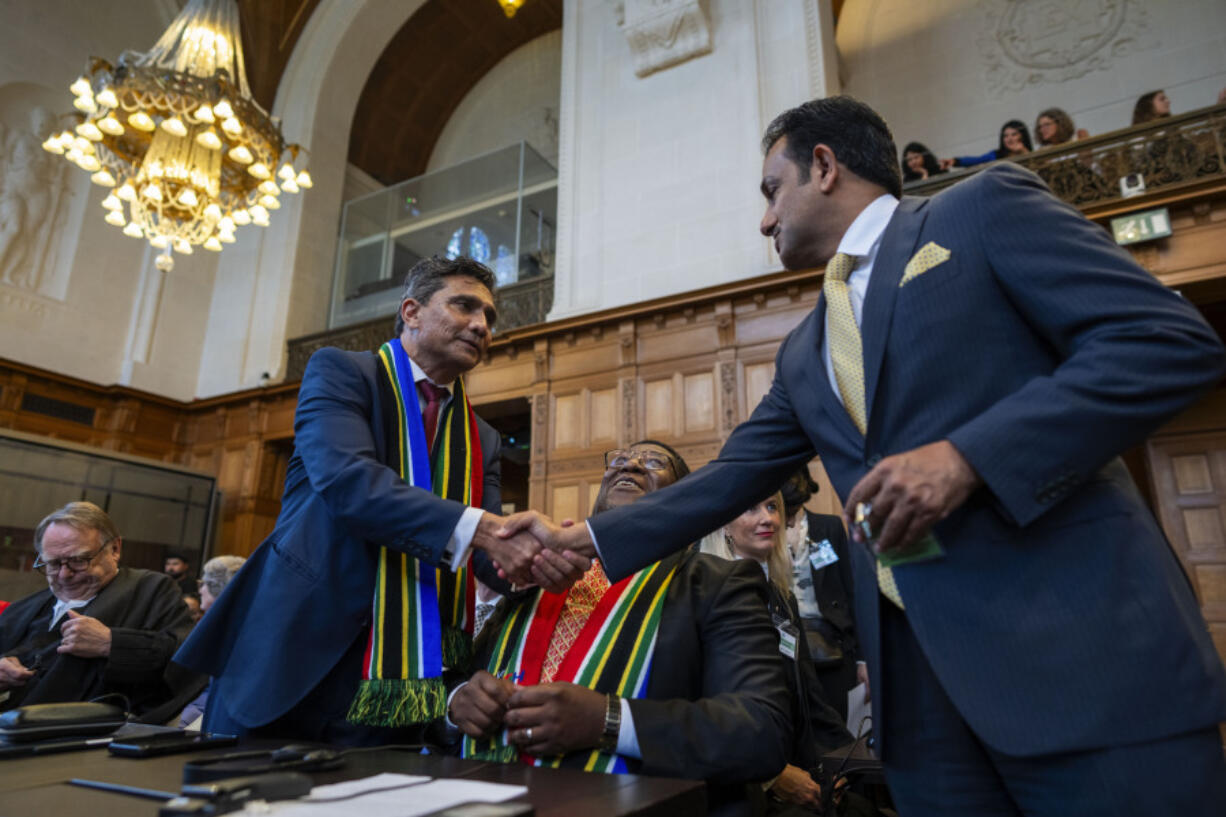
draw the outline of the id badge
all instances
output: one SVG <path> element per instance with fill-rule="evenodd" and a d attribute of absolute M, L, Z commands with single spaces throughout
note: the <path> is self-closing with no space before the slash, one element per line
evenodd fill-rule
<path fill-rule="evenodd" d="M 773 615 L 774 623 L 779 634 L 779 650 L 787 659 L 796 660 L 797 644 L 800 630 L 789 620 Z"/>
<path fill-rule="evenodd" d="M 829 539 L 824 539 L 820 542 L 816 543 L 810 542 L 810 552 L 809 559 L 813 570 L 819 570 L 838 561 L 838 555 Z"/>

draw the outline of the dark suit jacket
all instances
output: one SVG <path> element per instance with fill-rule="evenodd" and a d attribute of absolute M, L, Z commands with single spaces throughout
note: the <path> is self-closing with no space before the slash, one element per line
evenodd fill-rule
<path fill-rule="evenodd" d="M 859 659 L 853 612 L 854 596 L 851 561 L 846 533 L 841 518 L 835 515 L 806 512 L 810 540 L 817 542 L 829 540 L 839 560 L 822 568 L 810 570 L 815 594 L 822 617 L 838 631 L 839 643 L 844 652 L 845 660 L 853 663 Z"/>
<path fill-rule="evenodd" d="M 767 610 L 768 590 L 761 569 L 753 562 L 728 560 L 693 552 L 681 563 L 669 587 L 662 613 L 645 698 L 629 700 L 642 762 L 627 761 L 631 772 L 651 775 L 705 779 L 724 787 L 769 779 L 781 771 L 788 759 L 792 736 L 791 706 L 778 647 L 778 638 Z M 474 668 L 486 668 L 503 621 L 514 605 L 533 603 L 535 592 L 504 600 L 478 639 Z"/>
<path fill-rule="evenodd" d="M 895 568 L 908 621 L 942 685 L 965 720 L 993 749 L 1025 757 L 1144 741 L 1211 726 L 1226 718 L 1226 678 L 1192 592 L 1176 558 L 1118 457 L 1218 381 L 1226 364 L 1221 343 L 1194 308 L 1140 267 L 1098 227 L 1053 197 L 1032 173 L 1003 162 L 929 199 L 903 198 L 883 237 L 866 296 L 862 327 L 868 413 L 867 436 L 861 436 L 830 386 L 820 353 L 824 337 L 824 301 L 787 337 L 778 354 L 774 383 L 749 420 L 734 431 L 716 460 L 674 485 L 589 520 L 611 579 L 658 558 L 666 542 L 687 541 L 724 523 L 764 496 L 817 452 L 841 497 L 882 457 L 948 438 L 976 470 L 986 485 L 933 530 L 947 551 L 941 560 Z M 858 545 L 852 550 L 861 654 L 879 683 L 878 595 L 871 556 Z M 950 259 L 900 287 L 905 263 L 931 240 L 951 251 Z M 878 733 L 885 714 L 874 711 Z"/>
<path fill-rule="evenodd" d="M 809 652 L 795 598 L 790 592 L 785 595 L 778 587 L 768 581 L 769 599 L 768 608 L 773 618 L 787 619 L 797 633 L 795 658 L 789 658 L 781 652 L 780 658 L 783 663 L 792 705 L 794 735 L 788 763 L 809 771 L 816 770 L 822 755 L 851 743 L 854 737 L 845 728 L 844 721 L 826 699 Z"/>
<path fill-rule="evenodd" d="M 275 528 L 226 588 L 174 660 L 215 677 L 210 696 L 223 701 L 230 716 L 248 728 L 263 725 L 281 716 L 325 678 L 369 623 L 378 551 L 383 546 L 402 551 L 429 564 L 437 564 L 465 506 L 406 484 L 386 463 L 396 441 L 384 439 L 385 422 L 377 384 L 382 375 L 375 354 L 324 348 L 312 355 L 302 380 L 295 420 L 295 450 L 287 470 L 281 510 Z M 500 514 L 499 433 L 477 418 L 484 463 L 483 508 Z M 500 583 L 482 558 L 473 560 L 484 580 Z"/>
<path fill-rule="evenodd" d="M 56 599 L 48 588 L 11 604 L 0 618 L 0 656 L 14 655 L 37 674 L 25 686 L 13 688 L 11 697 L 0 705 L 0 709 L 39 703 L 85 701 L 111 692 L 126 696 L 129 710 L 141 715 L 167 702 L 197 679 L 170 664 L 170 659 L 193 625 L 176 583 L 169 576 L 140 569 L 120 568 L 118 574 L 86 605 L 75 610 L 82 615 L 95 618 L 112 630 L 111 654 L 104 658 L 85 658 L 56 652 L 61 641 L 60 626 L 48 630 Z"/>

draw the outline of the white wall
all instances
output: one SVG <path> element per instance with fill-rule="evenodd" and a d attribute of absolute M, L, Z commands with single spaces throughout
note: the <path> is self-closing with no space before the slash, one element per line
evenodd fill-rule
<path fill-rule="evenodd" d="M 178 10 L 175 3 L 162 0 L 81 3 L 74 0 L 0 0 L 0 122 L 5 134 L 0 171 L 0 266 L 13 262 L 6 280 L 0 280 L 0 356 L 103 384 L 121 383 L 181 398 L 191 398 L 202 346 L 204 316 L 201 310 L 211 291 L 216 259 L 201 253 L 179 261 L 164 283 L 143 243 L 129 238 L 102 220 L 102 189 L 90 184 L 87 173 L 40 149 L 30 152 L 50 131 L 49 122 L 31 123 L 31 114 L 38 107 L 57 115 L 73 111 L 68 85 L 81 73 L 90 55 L 114 60 L 122 50 L 150 48 Z"/>
<path fill-rule="evenodd" d="M 635 75 L 632 51 L 610 4 L 599 0 L 566 0 L 563 19 L 563 77 L 560 150 L 558 275 L 552 319 L 758 275 L 779 266 L 759 232 L 760 139 L 763 127 L 774 114 L 829 88 L 821 42 L 821 10 L 829 5 L 812 0 L 710 0 L 711 52 L 640 78 Z"/>
<path fill-rule="evenodd" d="M 1060 107 L 1071 113 L 1077 126 L 1098 134 L 1129 126 L 1134 102 L 1143 92 L 1163 88 L 1172 97 L 1174 114 L 1213 104 L 1226 82 L 1226 4 L 1220 0 L 1125 0 L 1112 4 L 1043 1 L 975 0 L 847 0 L 842 9 L 836 40 L 843 59 L 845 89 L 876 107 L 892 127 L 898 144 L 920 140 L 940 156 L 979 154 L 996 147 L 1000 125 L 1012 118 L 1022 119 L 1031 130 L 1038 112 L 1048 107 Z"/>
<path fill-rule="evenodd" d="M 556 166 L 558 147 L 558 113 L 561 79 L 561 31 L 557 30 L 541 36 L 519 47 L 504 58 L 469 90 L 448 121 L 434 146 L 427 167 L 428 172 L 446 167 L 522 140 L 526 141 L 548 161 Z"/>

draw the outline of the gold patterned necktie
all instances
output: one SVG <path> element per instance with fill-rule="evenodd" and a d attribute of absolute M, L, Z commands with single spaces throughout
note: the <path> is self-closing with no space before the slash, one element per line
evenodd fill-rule
<path fill-rule="evenodd" d="M 838 389 L 847 412 L 862 435 L 867 432 L 867 416 L 862 341 L 851 302 L 847 281 L 855 265 L 856 257 L 845 253 L 836 253 L 826 266 L 823 287 L 825 297 L 830 357 Z M 880 592 L 900 608 L 904 606 L 891 569 L 877 561 L 877 575 Z"/>
<path fill-rule="evenodd" d="M 591 567 L 569 592 L 550 639 L 541 671 L 540 683 L 548 683 L 553 680 L 566 655 L 603 596 L 611 585 L 598 562 L 594 559 Z"/>

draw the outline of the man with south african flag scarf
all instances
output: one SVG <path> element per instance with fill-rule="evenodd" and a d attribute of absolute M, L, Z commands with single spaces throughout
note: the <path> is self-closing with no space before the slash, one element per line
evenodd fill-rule
<path fill-rule="evenodd" d="M 251 557 L 177 655 L 177 662 L 215 677 L 204 727 L 212 731 L 355 744 L 421 741 L 427 725 L 445 713 L 444 671 L 465 666 L 470 656 L 476 579 L 506 591 L 493 561 L 514 581 L 531 582 L 531 563 L 540 546 L 532 537 L 500 538 L 499 434 L 472 412 L 461 377 L 481 362 L 496 318 L 491 270 L 468 258 L 419 261 L 408 274 L 393 338 L 373 353 L 324 348 L 313 354 L 303 377 L 295 419 L 295 450 L 287 469 L 281 511 L 273 532 Z M 583 563 L 551 590 L 562 590 L 582 574 Z"/>
<path fill-rule="evenodd" d="M 450 695 L 449 717 L 466 735 L 462 749 L 466 757 L 612 773 L 623 772 L 709 780 L 711 805 L 740 800 L 753 791 L 745 784 L 771 779 L 785 767 L 792 738 L 791 705 L 777 634 L 766 608 L 767 589 L 761 569 L 753 562 L 723 560 L 690 547 L 611 585 L 597 562 L 564 596 L 533 590 L 508 598 L 497 608 L 475 645 L 474 675 Z M 625 449 L 606 452 L 606 468 L 593 513 L 628 504 L 679 479 L 690 471 L 682 458 L 669 445 L 645 439 Z M 546 551 L 543 555 L 560 580 L 568 564 L 565 557 Z"/>

